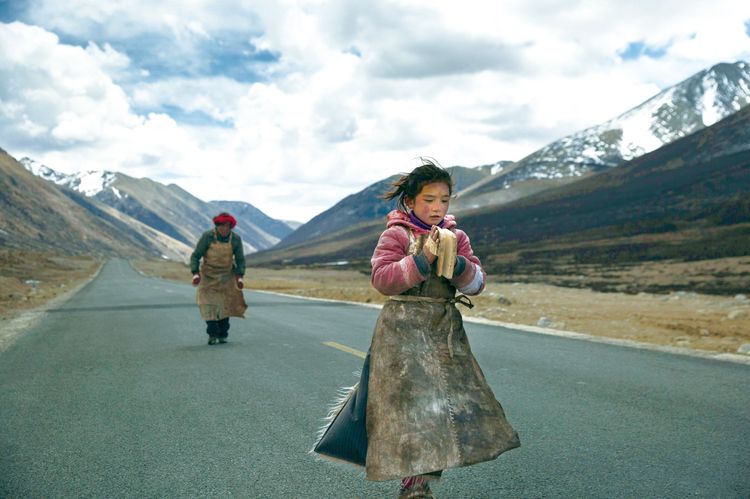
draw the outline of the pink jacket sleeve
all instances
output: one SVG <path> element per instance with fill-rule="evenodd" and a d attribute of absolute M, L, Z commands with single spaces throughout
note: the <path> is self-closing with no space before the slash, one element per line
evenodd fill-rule
<path fill-rule="evenodd" d="M 421 283 L 426 277 L 421 274 L 412 256 L 408 255 L 409 238 L 405 228 L 401 226 L 392 226 L 384 231 L 381 235 L 371 260 L 372 268 L 371 281 L 374 288 L 384 295 L 394 295 L 399 294 Z"/>
<path fill-rule="evenodd" d="M 486 281 L 486 274 L 481 265 L 479 258 L 473 252 L 468 235 L 460 229 L 455 230 L 457 241 L 457 255 L 466 258 L 466 265 L 464 271 L 459 275 L 455 276 L 452 280 L 453 285 L 465 294 L 478 295 L 483 291 Z"/>

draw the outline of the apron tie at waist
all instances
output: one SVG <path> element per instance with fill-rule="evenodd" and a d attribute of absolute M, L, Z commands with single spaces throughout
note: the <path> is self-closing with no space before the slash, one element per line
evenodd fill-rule
<path fill-rule="evenodd" d="M 442 298 L 408 295 L 396 295 L 390 296 L 390 300 L 405 302 L 417 302 L 440 303 L 444 303 L 446 307 L 446 314 L 449 318 L 449 330 L 447 342 L 450 357 L 453 358 L 453 349 L 452 340 L 454 327 L 453 320 L 453 315 L 449 309 L 450 305 L 460 304 L 470 309 L 474 306 L 468 296 L 461 294 L 453 298 Z"/>
<path fill-rule="evenodd" d="M 426 302 L 437 303 L 460 304 L 465 306 L 471 309 L 474 306 L 468 296 L 461 294 L 453 298 L 441 298 L 421 296 L 411 295 L 394 295 L 389 297 L 390 300 L 408 302 Z"/>

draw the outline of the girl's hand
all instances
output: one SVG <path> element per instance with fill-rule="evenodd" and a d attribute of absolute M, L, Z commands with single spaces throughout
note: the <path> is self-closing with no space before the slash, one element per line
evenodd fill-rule
<path fill-rule="evenodd" d="M 430 251 L 427 243 L 423 247 L 423 253 L 427 259 L 430 264 L 432 264 L 436 258 L 436 255 Z M 437 243 L 439 239 L 438 227 L 433 225 L 427 239 L 431 239 Z"/>

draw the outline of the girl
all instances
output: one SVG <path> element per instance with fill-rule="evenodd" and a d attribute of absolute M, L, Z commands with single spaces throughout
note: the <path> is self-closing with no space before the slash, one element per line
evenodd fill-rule
<path fill-rule="evenodd" d="M 330 420 L 314 450 L 324 457 L 364 466 L 367 480 L 402 479 L 399 498 L 432 497 L 428 482 L 440 477 L 442 470 L 492 460 L 505 451 L 520 446 L 518 435 L 507 421 L 470 349 L 457 303 L 472 306 L 466 295 L 478 295 L 484 288 L 486 277 L 465 233 L 457 228 L 454 217 L 447 214 L 452 188 L 452 180 L 448 172 L 431 161 L 422 159 L 423 165 L 397 180 L 383 198 L 398 200 L 398 209 L 388 214 L 386 230 L 381 234 L 372 258 L 372 284 L 380 292 L 391 297 L 384 306 L 378 319 L 359 383 L 349 391 L 329 416 Z M 426 242 L 430 238 L 438 242 L 439 228 L 455 233 L 457 251 L 452 278 L 438 276 L 435 270 L 436 256 Z"/>

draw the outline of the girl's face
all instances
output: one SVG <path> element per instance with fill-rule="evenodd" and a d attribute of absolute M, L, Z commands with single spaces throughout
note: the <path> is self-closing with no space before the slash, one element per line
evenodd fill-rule
<path fill-rule="evenodd" d="M 449 207 L 450 197 L 450 193 L 449 186 L 443 182 L 433 182 L 423 186 L 420 192 L 416 195 L 415 199 L 407 198 L 405 200 L 407 207 L 411 209 L 418 218 L 427 225 L 438 225 L 443 219 L 447 213 Z"/>

